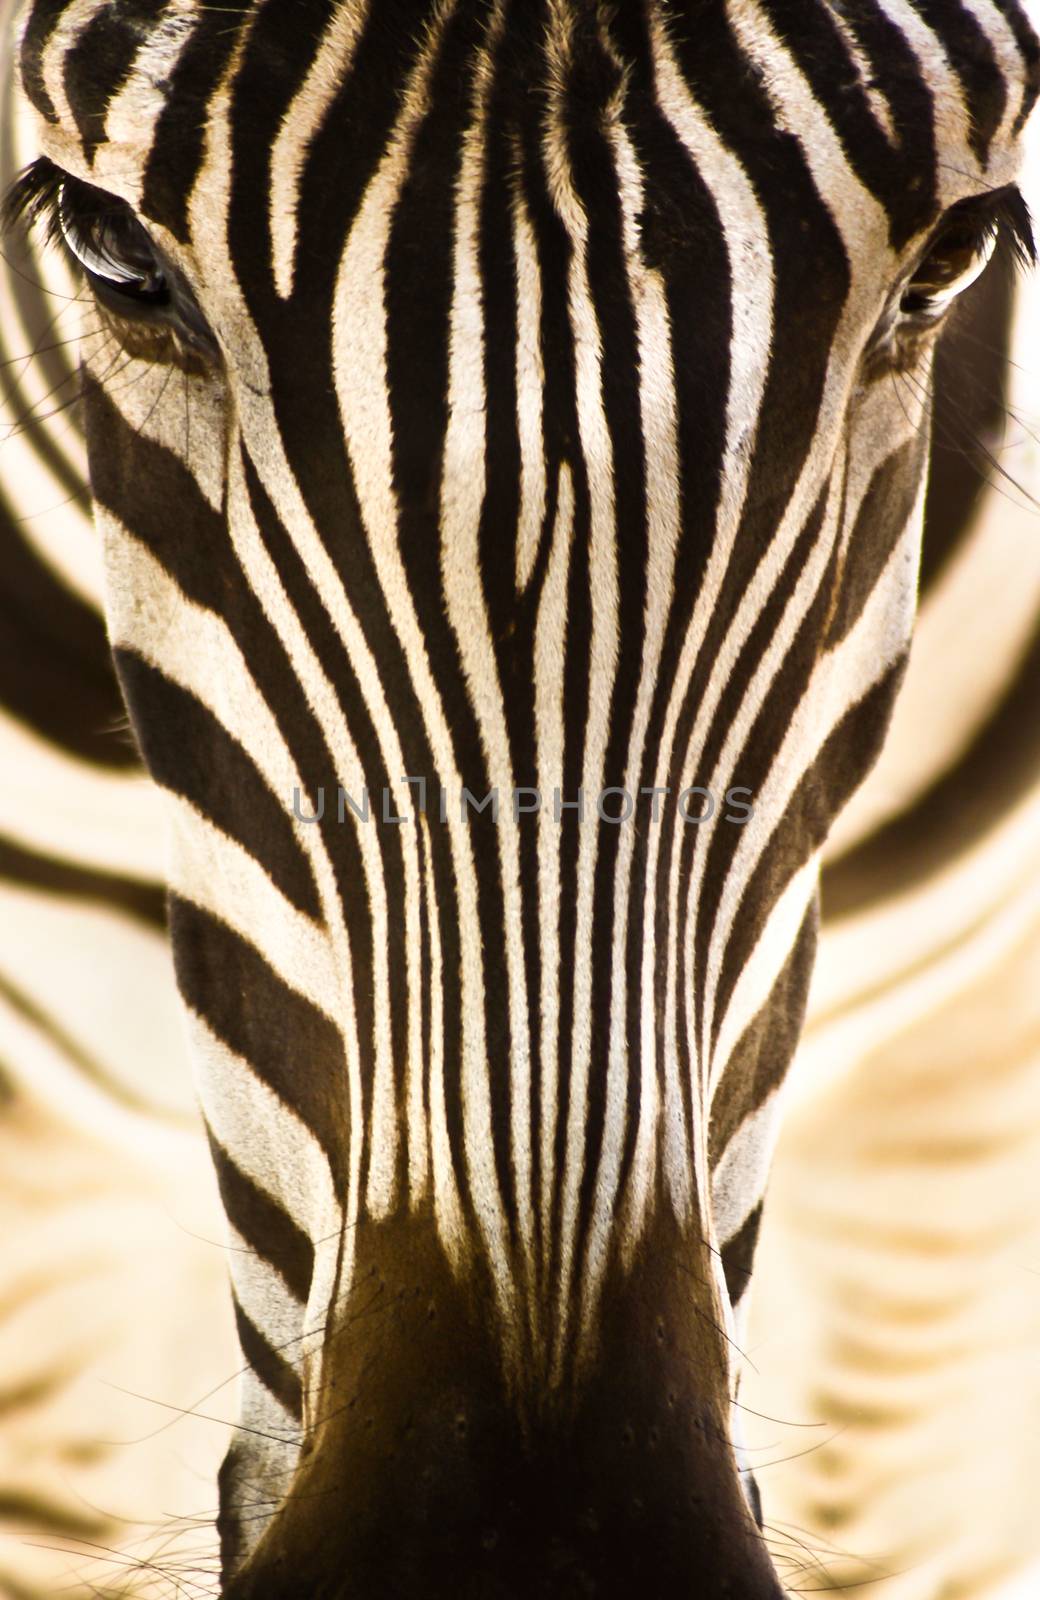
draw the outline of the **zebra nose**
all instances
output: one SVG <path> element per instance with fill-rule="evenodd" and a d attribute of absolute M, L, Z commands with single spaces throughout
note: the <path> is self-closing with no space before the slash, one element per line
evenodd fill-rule
<path fill-rule="evenodd" d="M 713 1382 L 717 1353 L 685 1294 L 682 1310 L 644 1282 L 613 1298 L 584 1379 L 565 1394 L 517 1390 L 489 1333 L 490 1301 L 432 1261 L 402 1272 L 380 1267 L 383 1315 L 349 1318 L 327 1351 L 321 1391 L 324 1416 L 312 1433 L 291 1491 L 260 1543 L 224 1590 L 225 1600 L 486 1600 L 781 1600 L 782 1592 L 739 1481 L 725 1429 L 726 1406 Z M 391 1249 L 379 1252 L 383 1263 L 402 1259 Z M 370 1272 L 365 1304 L 371 1308 L 374 1284 Z"/>
<path fill-rule="evenodd" d="M 354 1455 L 348 1468 L 307 1475 L 292 1492 L 293 1516 L 282 1515 L 243 1573 L 224 1590 L 224 1600 L 681 1600 L 781 1600 L 783 1593 L 737 1485 L 699 1474 L 694 1488 L 677 1439 L 656 1438 L 634 1426 L 619 1445 L 610 1446 L 591 1414 L 578 1429 L 532 1445 L 503 1426 L 501 1417 L 481 1422 L 456 1394 L 433 1408 L 411 1434 L 412 1445 L 379 1462 L 377 1450 Z"/>

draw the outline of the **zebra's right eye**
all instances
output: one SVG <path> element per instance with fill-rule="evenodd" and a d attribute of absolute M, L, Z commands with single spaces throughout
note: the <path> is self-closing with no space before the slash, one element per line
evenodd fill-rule
<path fill-rule="evenodd" d="M 120 302 L 132 301 L 139 308 L 159 309 L 170 305 L 170 290 L 164 270 L 149 235 L 126 203 L 73 177 L 63 177 L 55 199 L 57 220 L 64 242 L 85 271 L 92 286 L 106 304 L 109 296 L 115 296 L 114 310 L 132 310 Z"/>

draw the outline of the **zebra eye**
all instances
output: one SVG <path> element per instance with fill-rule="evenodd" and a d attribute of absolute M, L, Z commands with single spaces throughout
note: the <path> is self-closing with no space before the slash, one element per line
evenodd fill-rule
<path fill-rule="evenodd" d="M 219 359 L 219 346 L 183 273 L 165 256 L 126 202 L 71 175 L 41 156 L 19 176 L 0 205 L 0 232 L 20 221 L 43 225 L 45 240 L 61 241 L 81 268 L 97 302 L 120 320 L 124 340 L 139 326 L 146 337 L 135 352 L 156 359 L 201 360 L 206 365 Z"/>
<path fill-rule="evenodd" d="M 961 225 L 953 230 L 933 247 L 903 294 L 900 309 L 906 316 L 936 318 L 943 314 L 953 301 L 979 278 L 993 256 L 997 243 L 997 228 L 993 227 L 980 237 L 968 225 Z"/>
<path fill-rule="evenodd" d="M 1028 209 L 1018 189 L 1011 188 L 995 195 L 964 201 L 953 207 L 942 222 L 900 299 L 900 311 L 904 317 L 926 323 L 940 319 L 952 303 L 982 275 L 1002 239 L 1007 241 L 1019 264 L 1033 264 L 1036 255 Z"/>
<path fill-rule="evenodd" d="M 56 215 L 62 238 L 87 274 L 93 288 L 105 302 L 110 295 L 116 298 L 114 309 L 130 310 L 119 301 L 137 302 L 140 307 L 160 308 L 169 304 L 170 294 L 167 278 L 150 237 L 126 203 L 73 177 L 63 177 L 56 198 Z"/>

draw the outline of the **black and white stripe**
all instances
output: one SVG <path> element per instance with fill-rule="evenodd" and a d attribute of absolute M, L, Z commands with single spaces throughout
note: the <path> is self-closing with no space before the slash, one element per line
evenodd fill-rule
<path fill-rule="evenodd" d="M 324 1402 L 366 1358 L 368 1330 L 349 1336 L 373 1274 L 436 1282 L 464 1350 L 538 1455 L 541 1430 L 575 1429 L 607 1376 L 624 1397 L 629 1344 L 653 1295 L 715 1329 L 681 1382 L 728 1435 L 738 1326 L 787 1065 L 797 1042 L 813 955 L 819 858 L 830 826 L 879 750 L 911 634 L 926 464 L 934 307 L 977 274 L 995 218 L 1015 219 L 1016 140 L 1036 90 L 1038 48 L 1014 0 L 948 7 L 879 0 L 845 9 L 744 0 L 707 11 L 578 2 L 315 7 L 305 28 L 299 4 L 114 9 L 39 2 L 28 8 L 20 61 L 44 161 L 34 194 L 68 175 L 56 205 L 75 248 L 74 195 L 111 207 L 112 242 L 146 228 L 171 296 L 160 316 L 110 291 L 84 310 L 85 423 L 92 495 L 105 549 L 106 616 L 138 745 L 167 802 L 171 941 L 232 1241 L 236 1317 L 247 1368 L 242 1427 L 224 1474 L 222 1516 L 229 1594 L 263 1594 L 310 1539 L 334 1450 L 363 1451 Z M 461 818 L 455 797 L 530 786 L 542 792 L 669 791 L 659 818 L 617 827 L 595 817 Z M 730 1531 L 710 1560 L 773 1593 L 737 1497 L 731 1450 L 706 1449 Z M 336 786 L 415 807 L 407 774 L 450 796 L 448 809 L 398 826 L 336 818 Z M 752 793 L 751 820 L 684 825 L 674 797 L 693 785 Z M 703 1533 L 682 1531 L 660 1545 L 661 1584 L 678 1581 Z M 929 296 L 950 215 L 978 235 Z M 343 1561 L 365 1575 L 378 1504 L 345 1535 Z M 426 1359 L 412 1347 L 390 1350 L 406 1391 Z M 262 1472 L 285 1484 L 248 1515 L 250 1485 Z M 307 1582 L 328 1577 L 310 1549 Z"/>

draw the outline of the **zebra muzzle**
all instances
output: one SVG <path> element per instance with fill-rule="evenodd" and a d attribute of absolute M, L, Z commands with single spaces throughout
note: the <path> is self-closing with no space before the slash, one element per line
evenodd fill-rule
<path fill-rule="evenodd" d="M 526 1394 L 504 1370 L 489 1290 L 452 1272 L 432 1233 L 412 1218 L 364 1226 L 353 1303 L 327 1345 L 315 1416 L 292 1488 L 250 1558 L 226 1581 L 225 1600 L 573 1600 L 673 1600 L 778 1600 L 782 1592 L 739 1482 L 726 1427 L 726 1380 L 714 1321 L 691 1303 L 689 1271 L 673 1269 L 681 1242 L 673 1225 L 655 1243 L 650 1265 L 608 1284 L 594 1352 L 582 1377 L 552 1397 L 529 1382 Z M 225 1523 L 238 1491 L 231 1471 L 224 1479 Z M 707 1393 L 705 1373 L 718 1378 Z"/>

